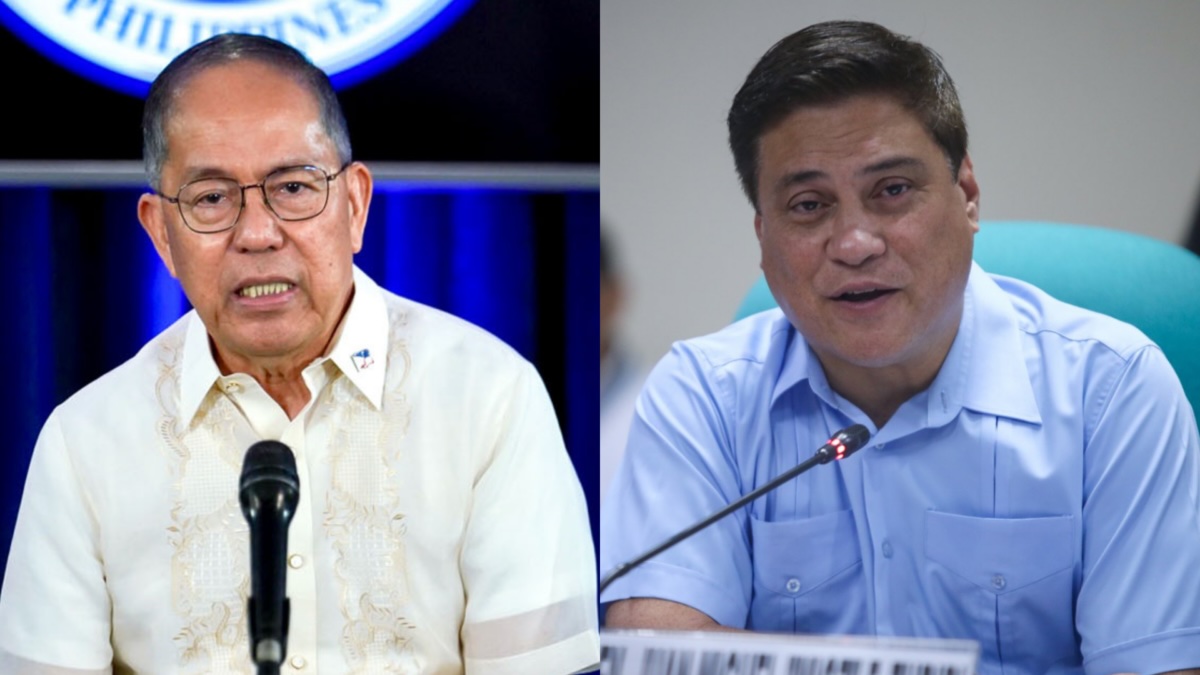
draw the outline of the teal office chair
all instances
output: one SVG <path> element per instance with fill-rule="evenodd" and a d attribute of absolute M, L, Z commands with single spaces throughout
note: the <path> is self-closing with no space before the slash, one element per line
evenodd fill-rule
<path fill-rule="evenodd" d="M 1058 299 L 1118 318 L 1139 328 L 1161 347 L 1180 379 L 1194 411 L 1200 419 L 1200 258 L 1186 249 L 1140 235 L 1103 228 L 1045 222 L 985 221 L 975 239 L 975 260 L 989 273 L 1014 277 L 1032 283 Z M 736 320 L 777 305 L 761 275 L 736 312 Z"/>

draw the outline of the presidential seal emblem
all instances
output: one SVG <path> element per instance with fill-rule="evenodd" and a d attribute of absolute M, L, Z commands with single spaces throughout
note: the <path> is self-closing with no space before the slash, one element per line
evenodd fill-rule
<path fill-rule="evenodd" d="M 429 40 L 463 11 L 471 0 L 58 0 L 0 0 L 0 17 L 14 33 L 57 62 L 93 80 L 131 94 L 144 95 L 154 77 L 181 51 L 218 33 L 241 32 L 265 35 L 294 45 L 331 76 L 335 86 L 344 86 L 361 80 L 402 58 Z"/>

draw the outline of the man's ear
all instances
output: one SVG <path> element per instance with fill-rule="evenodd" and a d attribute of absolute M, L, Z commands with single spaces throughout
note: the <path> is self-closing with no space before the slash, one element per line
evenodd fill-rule
<path fill-rule="evenodd" d="M 373 178 L 371 172 L 363 163 L 357 161 L 350 164 L 345 170 L 345 183 L 347 187 L 352 248 L 356 254 L 361 250 L 367 217 L 373 191 Z"/>
<path fill-rule="evenodd" d="M 143 228 L 151 240 L 158 254 L 173 277 L 178 278 L 171 253 L 168 228 L 162 204 L 161 198 L 149 193 L 140 196 L 137 210 L 138 218 Z"/>
<path fill-rule="evenodd" d="M 957 183 L 959 188 L 963 191 L 966 202 L 966 214 L 975 232 L 979 231 L 979 210 L 980 190 L 974 174 L 972 162 L 969 155 L 964 155 L 959 171 Z"/>

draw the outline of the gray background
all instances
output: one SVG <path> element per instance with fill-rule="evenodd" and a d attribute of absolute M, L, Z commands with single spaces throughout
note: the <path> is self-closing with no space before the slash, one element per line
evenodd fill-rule
<path fill-rule="evenodd" d="M 654 363 L 675 340 L 715 331 L 728 323 L 738 303 L 759 272 L 752 210 L 739 190 L 726 141 L 724 118 L 731 100 L 755 61 L 777 40 L 812 22 L 844 18 L 872 20 L 924 42 L 940 54 L 957 85 L 970 130 L 970 149 L 981 188 L 982 219 L 1043 219 L 1129 230 L 1179 244 L 1185 239 L 1200 184 L 1200 2 L 1105 0 L 970 2 L 943 0 L 886 1 L 712 0 L 601 0 L 601 208 L 634 295 L 623 321 L 627 345 L 644 364 Z"/>

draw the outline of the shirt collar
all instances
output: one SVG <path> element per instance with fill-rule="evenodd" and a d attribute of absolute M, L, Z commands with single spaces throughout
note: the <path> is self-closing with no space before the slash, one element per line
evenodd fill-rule
<path fill-rule="evenodd" d="M 1003 291 L 978 265 L 973 263 L 964 297 L 964 308 L 959 331 L 943 365 L 927 392 L 928 424 L 934 427 L 947 423 L 963 408 L 987 414 L 1013 418 L 1040 424 L 1041 420 L 1025 360 L 1016 311 Z M 818 359 L 793 327 L 787 332 L 789 343 L 771 398 L 772 407 L 782 394 L 801 382 L 807 381 L 813 392 L 831 406 L 836 408 L 838 398 L 832 390 Z"/>
<path fill-rule="evenodd" d="M 386 304 L 381 289 L 355 265 L 353 269 L 354 293 L 350 306 L 337 331 L 331 349 L 314 363 L 330 359 L 371 403 L 377 409 L 381 407 L 387 364 L 389 324 Z M 180 376 L 180 411 L 182 418 L 190 423 L 221 374 L 211 352 L 207 329 L 193 309 L 188 325 L 183 349 L 182 368 Z"/>
<path fill-rule="evenodd" d="M 211 353 L 207 329 L 196 311 L 192 310 L 190 314 L 183 349 L 183 356 L 179 378 L 180 384 L 180 415 L 189 425 L 214 384 L 222 376 Z"/>
<path fill-rule="evenodd" d="M 381 407 L 386 374 L 389 338 L 389 317 L 382 290 L 355 265 L 354 270 L 355 294 L 341 328 L 329 353 L 329 357 L 377 410 Z"/>
<path fill-rule="evenodd" d="M 819 361 L 808 346 L 807 341 L 790 325 L 786 332 L 788 344 L 784 353 L 783 364 L 772 394 L 771 403 L 772 407 L 783 394 L 799 383 L 807 381 L 812 391 L 829 404 L 835 407 L 833 394 Z M 783 316 L 782 321 L 787 322 L 787 318 Z"/>
<path fill-rule="evenodd" d="M 935 417 L 957 414 L 957 407 L 1038 424 L 1042 422 L 1026 362 L 1018 316 L 1010 298 L 979 265 L 973 263 L 965 296 L 964 313 L 959 335 L 931 388 L 930 407 L 931 423 Z"/>

